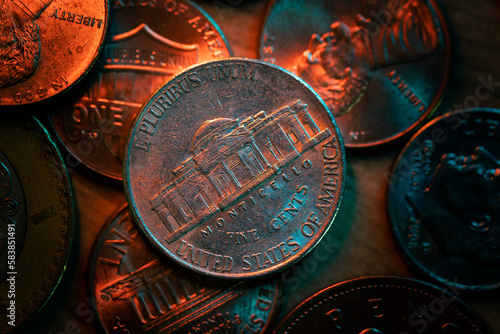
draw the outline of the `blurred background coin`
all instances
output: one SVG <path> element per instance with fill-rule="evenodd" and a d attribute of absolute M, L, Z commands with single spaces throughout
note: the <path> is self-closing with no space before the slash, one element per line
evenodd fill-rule
<path fill-rule="evenodd" d="M 329 333 L 369 334 L 392 333 L 402 334 L 417 333 L 463 333 L 490 334 L 494 333 L 482 319 L 470 308 L 453 294 L 453 289 L 441 288 L 414 279 L 378 276 L 349 280 L 332 286 L 318 292 L 303 302 L 290 312 L 274 332 L 286 334 Z"/>
<path fill-rule="evenodd" d="M 114 1 L 111 7 L 109 35 L 105 49 L 98 64 L 87 80 L 80 86 L 76 96 L 60 110 L 51 114 L 52 123 L 63 144 L 77 159 L 90 168 L 111 178 L 121 179 L 123 152 L 127 136 L 135 116 L 142 104 L 157 87 L 179 71 L 205 60 L 231 56 L 231 51 L 223 34 L 212 19 L 197 6 L 188 1 L 154 1 L 144 2 L 140 5 L 133 1 Z"/>
<path fill-rule="evenodd" d="M 68 1 L 57 0 L 1 0 L 0 5 L 0 105 L 22 105 L 44 100 L 65 91 L 82 78 L 89 70 L 97 58 L 102 46 L 107 26 L 108 2 L 103 0 Z"/>
<path fill-rule="evenodd" d="M 65 268 L 68 257 L 74 229 L 74 215 L 73 200 L 68 175 L 56 146 L 43 127 L 33 117 L 22 114 L 9 115 L 3 114 L 0 118 L 0 260 L 0 332 L 5 333 L 21 330 L 46 302 L 56 287 Z"/>
<path fill-rule="evenodd" d="M 388 142 L 416 129 L 438 106 L 450 69 L 450 42 L 443 16 L 435 1 L 407 0 L 400 1 L 378 0 L 310 1 L 274 0 L 269 6 L 266 18 L 262 28 L 260 46 L 260 58 L 283 67 L 295 73 L 311 85 L 325 101 L 338 124 L 347 147 L 368 147 Z"/>
<path fill-rule="evenodd" d="M 323 102 L 306 83 L 283 69 L 262 61 L 238 58 L 202 63 L 178 74 L 151 96 L 143 106 L 132 128 L 126 150 L 124 169 L 124 182 L 129 203 L 140 227 L 158 249 L 186 267 L 208 275 L 229 278 L 250 278 L 274 273 L 297 261 L 317 244 L 329 228 L 338 210 L 343 193 L 345 176 L 345 159 L 342 141 L 336 125 Z"/>
<path fill-rule="evenodd" d="M 389 187 L 388 206 L 391 225 L 397 240 L 410 264 L 433 279 L 462 289 L 475 290 L 500 288 L 500 111 L 492 109 L 476 109 L 449 113 L 430 122 L 413 137 L 401 153 L 393 170 Z"/>
<path fill-rule="evenodd" d="M 103 228 L 95 243 L 90 260 L 90 292 L 101 323 L 107 333 L 258 333 L 265 332 L 268 328 L 277 308 L 277 280 L 273 279 L 260 282 L 223 282 L 192 273 L 162 257 L 149 245 L 136 228 L 127 206 L 123 206 Z"/>

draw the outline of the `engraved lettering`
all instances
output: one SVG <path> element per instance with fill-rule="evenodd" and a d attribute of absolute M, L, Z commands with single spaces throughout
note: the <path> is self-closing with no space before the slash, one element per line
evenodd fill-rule
<path fill-rule="evenodd" d="M 276 218 L 272 219 L 270 223 L 266 226 L 269 233 L 275 232 L 281 229 L 282 227 L 287 225 L 296 215 L 304 202 L 304 198 L 300 198 L 299 195 L 306 196 L 308 189 L 306 186 L 296 186 L 296 194 L 293 194 L 287 205 L 281 212 L 276 215 Z"/>
<path fill-rule="evenodd" d="M 68 81 L 67 78 L 63 75 L 61 75 L 60 79 L 55 80 L 51 83 L 54 89 L 57 91 L 62 88 L 64 84 L 68 85 Z"/>
<path fill-rule="evenodd" d="M 480 118 L 479 117 L 471 120 L 462 119 L 462 130 L 464 135 L 469 136 L 481 136 L 496 137 L 500 137 L 500 124 L 497 120 Z"/>
<path fill-rule="evenodd" d="M 52 205 L 48 207 L 31 215 L 30 217 L 33 222 L 34 225 L 37 225 L 52 217 L 56 215 L 55 207 Z"/>
<path fill-rule="evenodd" d="M 186 5 L 178 2 L 174 0 L 170 0 L 166 1 L 164 6 L 167 12 L 174 13 L 174 15 L 178 16 L 188 11 L 189 9 Z"/>
<path fill-rule="evenodd" d="M 318 201 L 322 201 L 316 204 L 317 208 L 322 211 L 324 215 L 327 215 L 332 203 L 336 200 L 336 195 L 338 184 L 338 179 L 340 163 L 340 159 L 337 145 L 332 138 L 332 140 L 327 142 L 323 147 L 324 168 L 323 169 L 323 180 L 321 186 L 321 191 L 326 194 L 318 196 Z"/>
<path fill-rule="evenodd" d="M 133 243 L 133 239 L 137 234 L 137 232 L 132 235 L 128 236 L 126 236 L 122 233 L 114 228 L 113 228 L 110 234 L 114 234 L 116 236 L 120 238 L 118 239 L 109 239 L 105 241 L 106 245 L 123 254 L 127 253 L 127 251 L 119 247 L 120 246 L 129 246 Z"/>
<path fill-rule="evenodd" d="M 242 258 L 243 266 L 243 270 L 248 271 L 255 269 L 259 269 L 268 267 L 282 261 L 288 257 L 292 254 L 300 250 L 300 246 L 297 242 L 293 240 L 293 237 L 289 237 L 286 242 L 282 242 L 275 246 L 271 247 L 264 252 L 260 252 L 249 255 L 244 255 Z"/>
<path fill-rule="evenodd" d="M 41 97 L 44 97 L 46 94 L 46 89 L 42 88 L 40 88 L 37 90 L 37 94 Z"/>
<path fill-rule="evenodd" d="M 99 262 L 106 265 L 113 266 L 117 268 L 117 273 L 121 273 L 123 268 L 123 257 L 127 252 L 127 248 L 133 243 L 133 239 L 138 235 L 137 231 L 127 236 L 122 233 L 115 228 L 113 228 L 110 233 L 111 236 L 112 234 L 115 238 L 118 237 L 118 239 L 110 239 L 106 240 L 104 244 L 112 249 L 117 252 L 118 260 L 107 258 L 100 257 Z"/>
<path fill-rule="evenodd" d="M 25 95 L 25 99 L 28 101 L 32 101 L 34 99 L 34 95 L 30 92 L 32 91 L 27 91 Z"/>
<path fill-rule="evenodd" d="M 252 254 L 251 256 L 255 261 L 257 265 L 256 269 L 261 269 L 262 267 L 260 261 L 259 256 L 261 256 L 261 253 L 256 253 L 258 254 Z"/>
<path fill-rule="evenodd" d="M 229 272 L 232 270 L 234 261 L 233 261 L 232 257 L 219 254 L 214 254 L 200 248 L 197 248 L 183 240 L 182 240 L 176 250 L 176 254 L 180 257 L 193 264 L 204 268 L 208 268 L 212 271 Z"/>
<path fill-rule="evenodd" d="M 230 232 L 226 232 L 227 237 L 226 244 L 246 244 L 254 242 L 260 239 L 258 235 L 257 234 L 257 230 L 255 229 L 251 229 L 253 230 L 246 231 Z"/>
<path fill-rule="evenodd" d="M 157 124 L 159 119 L 155 117 L 152 118 L 152 120 L 147 117 L 149 115 L 145 115 L 139 127 L 138 131 L 143 132 L 151 136 L 152 136 Z"/>
<path fill-rule="evenodd" d="M 201 80 L 197 77 L 197 73 L 193 72 L 183 77 L 173 84 L 166 88 L 151 106 L 141 122 L 138 129 L 138 135 L 141 133 L 145 135 L 143 140 L 138 138 L 134 140 L 134 147 L 141 149 L 147 152 L 149 151 L 149 141 L 148 136 L 153 136 L 157 125 L 159 121 L 164 115 L 164 111 L 184 95 L 191 91 L 191 89 L 201 86 Z"/>
<path fill-rule="evenodd" d="M 256 72 L 257 68 L 256 67 L 251 69 L 249 73 L 247 71 L 247 67 L 243 65 L 240 65 L 240 70 L 242 71 L 243 75 L 244 78 L 248 80 L 255 80 Z"/>
<path fill-rule="evenodd" d="M 206 66 L 207 75 L 210 81 L 222 80 L 224 81 L 232 79 L 238 79 L 255 80 L 256 75 L 257 71 L 256 67 L 248 68 L 247 64 L 224 64 L 226 65 Z"/>
<path fill-rule="evenodd" d="M 235 209 L 234 208 L 230 210 L 229 213 L 230 217 L 234 219 L 237 217 L 237 213 Z"/>
<path fill-rule="evenodd" d="M 98 18 L 89 16 L 85 16 L 82 14 L 73 13 L 64 11 L 59 11 L 62 9 L 54 9 L 54 12 L 49 17 L 61 20 L 76 24 L 81 24 L 86 26 L 95 27 L 99 30 L 102 26 L 103 20 Z M 97 25 L 95 24 L 97 21 Z"/>
<path fill-rule="evenodd" d="M 133 148 L 144 150 L 145 152 L 149 152 L 149 141 L 146 137 L 144 142 L 139 141 L 139 139 L 134 140 L 134 144 Z"/>
<path fill-rule="evenodd" d="M 339 309 L 334 309 L 326 313 L 326 315 L 333 323 L 336 329 L 342 329 L 342 328 L 339 323 L 339 322 L 342 318 L 343 315 L 341 310 Z"/>
<path fill-rule="evenodd" d="M 407 98 L 410 103 L 411 104 L 418 109 L 419 113 L 420 112 L 424 111 L 427 107 L 411 88 L 407 82 L 405 81 L 398 75 L 396 70 L 392 70 L 386 73 L 386 78 L 387 76 L 392 84 L 400 91 L 403 96 Z"/>
<path fill-rule="evenodd" d="M 244 271 L 248 271 L 252 269 L 252 264 L 250 260 L 251 260 L 250 256 L 246 255 L 242 257 L 243 267 L 242 267 Z"/>
<path fill-rule="evenodd" d="M 211 23 L 205 20 L 200 16 L 196 16 L 188 21 L 188 22 L 196 32 L 200 35 L 207 44 L 209 48 L 212 53 L 213 58 L 218 58 L 224 56 L 223 48 L 224 44 L 220 39 Z"/>
<path fill-rule="evenodd" d="M 241 331 L 243 334 L 243 329 L 248 332 L 255 334 L 261 333 L 261 331 L 260 326 L 261 328 L 264 323 L 264 320 L 259 318 L 254 314 L 253 313 L 250 317 L 250 322 L 251 324 L 257 326 L 257 328 L 253 328 L 253 326 L 252 327 L 248 324 L 246 324 L 244 325 L 242 330 Z"/>
<path fill-rule="evenodd" d="M 191 83 L 191 86 L 195 88 L 200 87 L 202 83 L 202 81 L 197 77 L 198 73 L 197 72 L 193 72 L 193 73 L 188 74 L 188 77 Z"/>
<path fill-rule="evenodd" d="M 122 256 L 119 256 L 119 261 L 100 257 L 99 258 L 99 263 L 115 267 L 117 268 L 117 273 L 120 273 L 122 268 L 123 263 L 123 259 Z"/>
<path fill-rule="evenodd" d="M 202 235 L 206 238 L 207 237 L 212 234 L 213 234 L 213 233 L 212 229 L 208 226 L 207 225 L 206 230 L 201 230 Z"/>
<path fill-rule="evenodd" d="M 299 244 L 295 240 L 294 242 L 293 237 L 289 237 L 286 242 L 288 246 L 292 247 L 292 252 L 297 252 L 301 248 Z"/>
<path fill-rule="evenodd" d="M 367 300 L 367 301 L 371 307 L 370 308 L 371 317 L 378 318 L 382 318 L 384 315 L 383 311 L 381 309 L 381 302 L 384 300 L 381 298 L 377 298 L 375 299 L 371 299 Z"/>
<path fill-rule="evenodd" d="M 366 132 L 364 131 L 353 131 L 349 132 L 349 135 L 352 140 L 357 142 L 359 141 L 364 142 L 366 139 Z"/>
<path fill-rule="evenodd" d="M 308 217 L 306 221 L 302 224 L 301 228 L 301 232 L 303 236 L 307 237 L 311 237 L 315 234 L 317 230 L 322 224 L 323 223 L 320 223 L 318 218 L 314 212 L 311 212 Z"/>
<path fill-rule="evenodd" d="M 194 334 L 223 333 L 229 331 L 232 327 L 232 321 L 229 317 L 229 313 L 226 313 L 226 318 L 222 313 L 218 313 L 209 317 L 204 317 L 205 320 L 192 327 L 192 332 L 188 332 Z M 239 315 L 235 315 L 235 322 L 240 324 L 241 320 Z"/>
<path fill-rule="evenodd" d="M 458 334 L 462 333 L 462 331 L 458 324 L 451 323 L 446 323 L 441 327 L 440 332 L 442 334 Z"/>

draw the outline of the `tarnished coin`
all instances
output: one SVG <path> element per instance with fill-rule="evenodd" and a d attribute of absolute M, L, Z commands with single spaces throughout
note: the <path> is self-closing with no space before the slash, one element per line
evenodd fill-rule
<path fill-rule="evenodd" d="M 104 0 L 67 1 L 63 0 L 0 0 L 0 105 L 22 105 L 47 99 L 66 90 L 82 78 L 88 71 L 97 58 L 102 46 L 107 25 L 108 2 Z"/>
<path fill-rule="evenodd" d="M 104 51 L 89 80 L 83 86 L 76 100 L 58 112 L 52 114 L 52 124 L 65 147 L 80 161 L 92 169 L 104 175 L 117 179 L 122 179 L 122 167 L 123 153 L 127 135 L 140 106 L 159 85 L 181 70 L 203 61 L 230 56 L 231 52 L 224 35 L 207 14 L 189 1 L 156 0 L 154 1 L 114 1 L 111 7 L 109 37 Z"/>
<path fill-rule="evenodd" d="M 103 228 L 95 244 L 90 261 L 90 292 L 101 323 L 107 333 L 191 333 L 261 333 L 267 330 L 276 310 L 277 282 L 274 278 L 265 282 L 236 282 L 231 284 L 189 272 L 185 269 L 163 258 L 149 245 L 136 228 L 127 206 L 123 206 Z"/>
<path fill-rule="evenodd" d="M 275 0 L 270 4 L 261 35 L 260 58 L 283 67 L 295 73 L 311 85 L 325 101 L 336 120 L 347 147 L 366 147 L 386 143 L 414 130 L 438 107 L 450 69 L 450 40 L 443 16 L 434 0 L 347 0 L 337 1 Z"/>
<path fill-rule="evenodd" d="M 56 287 L 63 272 L 67 261 L 74 227 L 74 216 L 73 199 L 68 176 L 60 155 L 54 143 L 45 130 L 33 117 L 22 114 L 10 115 L 0 115 L 0 304 L 0 333 L 8 333 L 20 330 L 33 317 L 49 298 Z"/>
<path fill-rule="evenodd" d="M 393 231 L 409 263 L 433 279 L 464 289 L 483 290 L 500 287 L 500 111 L 491 109 L 478 109 L 457 112 L 444 115 L 430 122 L 415 135 L 402 151 L 394 168 L 389 187 L 388 200 L 388 209 Z"/>
<path fill-rule="evenodd" d="M 453 289 L 444 289 L 413 279 L 398 277 L 387 277 L 379 276 L 353 279 L 329 287 L 315 294 L 296 307 L 281 323 L 273 333 L 291 334 L 328 333 L 357 334 L 373 334 L 388 333 L 395 334 L 428 333 L 438 334 L 453 333 L 484 334 L 493 334 L 492 329 L 468 306 L 455 295 Z"/>
<path fill-rule="evenodd" d="M 127 145 L 124 167 L 124 180 L 127 197 L 140 228 L 161 251 L 186 267 L 208 275 L 230 278 L 250 278 L 274 273 L 294 263 L 314 247 L 329 228 L 338 209 L 344 188 L 345 160 L 342 140 L 336 126 L 323 102 L 308 85 L 285 70 L 262 61 L 239 58 L 232 58 L 197 65 L 179 74 L 155 92 L 142 108 L 132 128 Z"/>

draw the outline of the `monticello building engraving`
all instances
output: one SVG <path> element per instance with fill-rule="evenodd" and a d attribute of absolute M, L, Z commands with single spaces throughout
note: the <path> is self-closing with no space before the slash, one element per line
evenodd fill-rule
<path fill-rule="evenodd" d="M 293 161 L 303 153 L 329 137 L 331 132 L 327 129 L 321 131 L 307 110 L 305 105 L 298 100 L 291 104 L 279 109 L 268 115 L 263 111 L 243 120 L 225 119 L 216 119 L 205 122 L 195 135 L 190 148 L 192 156 L 172 171 L 175 179 L 167 185 L 155 196 L 150 199 L 151 209 L 156 211 L 170 233 L 166 238 L 167 242 L 171 243 L 217 212 L 226 208 L 239 198 L 278 173 L 279 169 Z"/>

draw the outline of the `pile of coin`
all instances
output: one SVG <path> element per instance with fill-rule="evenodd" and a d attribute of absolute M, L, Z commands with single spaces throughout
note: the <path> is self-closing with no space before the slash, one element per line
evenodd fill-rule
<path fill-rule="evenodd" d="M 452 58 L 451 38 L 444 13 L 435 0 L 371 1 L 306 1 L 276 0 L 267 2 L 258 46 L 261 59 L 235 57 L 223 32 L 202 8 L 187 0 L 112 1 L 0 0 L 0 320 L 1 333 L 35 332 L 52 294 L 71 299 L 64 290 L 65 266 L 76 266 L 85 277 L 87 299 L 74 308 L 79 321 L 98 333 L 307 333 L 311 331 L 345 333 L 491 333 L 495 332 L 459 295 L 493 291 L 500 287 L 500 153 L 500 110 L 484 108 L 458 110 L 433 118 L 447 84 Z M 342 262 L 323 269 L 317 264 L 346 250 L 342 242 L 351 232 L 342 201 L 346 188 L 363 188 L 363 184 L 353 184 L 349 154 L 372 154 L 406 142 L 387 180 L 387 240 L 391 239 L 415 275 L 388 275 L 383 271 L 339 281 L 328 281 L 325 271 L 341 270 Z M 70 180 L 81 173 L 94 182 L 118 188 L 120 205 L 90 226 L 84 225 L 81 218 L 95 208 L 73 203 L 85 190 L 73 194 Z M 293 283 L 323 281 L 310 297 L 283 311 L 289 296 L 284 285 Z M 73 316 L 53 315 L 67 334 L 85 332 Z M 252 7 L 251 3 L 224 5 L 216 1 L 202 5 L 223 17 L 221 8 Z M 100 230 L 86 252 L 79 245 L 88 243 L 77 230 Z M 71 245 L 88 260 L 71 263 Z M 300 272 L 308 258 L 312 264 L 305 274 Z M 332 248 L 328 235 L 334 234 L 338 245 Z"/>

